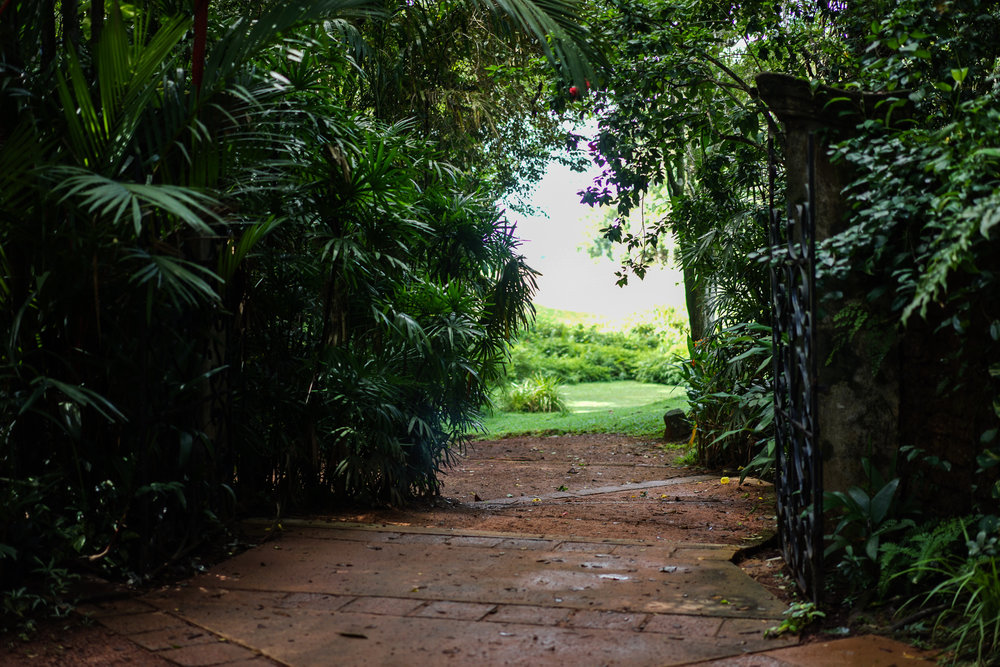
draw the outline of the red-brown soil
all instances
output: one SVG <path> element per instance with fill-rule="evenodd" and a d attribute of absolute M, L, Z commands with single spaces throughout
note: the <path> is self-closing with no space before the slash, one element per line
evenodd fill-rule
<path fill-rule="evenodd" d="M 0 666 L 26 666 L 57 667 L 70 666 L 121 667 L 127 665 L 139 665 L 143 667 L 169 667 L 173 664 L 123 637 L 104 628 L 99 624 L 85 622 L 75 615 L 66 619 L 42 623 L 29 641 L 23 641 L 14 637 L 3 636 L 0 645 Z"/>
<path fill-rule="evenodd" d="M 662 443 L 620 436 L 601 434 L 508 439 L 475 443 L 443 477 L 442 497 L 403 509 L 384 509 L 337 513 L 331 520 L 436 526 L 478 530 L 610 538 L 655 539 L 750 546 L 760 543 L 774 533 L 774 498 L 772 485 L 751 479 L 741 486 L 734 474 L 725 485 L 721 474 L 674 464 L 679 452 L 662 448 Z M 624 487 L 618 491 L 552 498 L 561 493 L 586 494 L 606 487 Z M 644 486 L 653 481 L 669 482 L 661 486 Z"/>

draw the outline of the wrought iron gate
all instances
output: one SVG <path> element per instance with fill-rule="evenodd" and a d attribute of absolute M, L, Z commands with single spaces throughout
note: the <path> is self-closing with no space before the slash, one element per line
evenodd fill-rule
<path fill-rule="evenodd" d="M 771 211 L 770 230 L 773 315 L 773 367 L 774 381 L 776 483 L 778 527 L 785 559 L 801 591 L 814 601 L 818 601 L 822 590 L 823 527 L 822 506 L 822 457 L 818 442 L 817 377 L 815 334 L 815 200 L 814 137 L 810 134 L 807 147 L 806 202 L 795 206 L 794 214 L 790 216 L 774 207 L 774 160 L 771 160 Z"/>

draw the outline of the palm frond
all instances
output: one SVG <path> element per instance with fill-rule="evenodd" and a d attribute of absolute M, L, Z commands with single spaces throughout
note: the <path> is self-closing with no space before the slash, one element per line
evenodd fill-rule
<path fill-rule="evenodd" d="M 537 46 L 552 64 L 564 69 L 569 79 L 583 86 L 587 80 L 597 80 L 596 65 L 604 64 L 604 58 L 585 27 L 580 24 L 579 18 L 582 14 L 583 4 L 578 0 L 466 0 L 472 4 L 486 9 L 500 25 L 508 22 L 509 26 L 530 35 Z"/>
<path fill-rule="evenodd" d="M 49 390 L 53 389 L 59 392 L 71 402 L 79 406 L 92 407 L 108 421 L 120 420 L 127 421 L 125 415 L 109 400 L 95 391 L 81 385 L 75 385 L 57 380 L 51 377 L 39 376 L 32 379 L 31 384 L 34 388 L 32 393 L 21 405 L 19 415 L 31 410 L 38 399 L 44 397 Z M 50 416 L 43 412 L 43 416 Z"/>
<path fill-rule="evenodd" d="M 166 71 L 177 56 L 176 46 L 188 30 L 189 20 L 180 16 L 166 20 L 148 41 L 144 41 L 143 30 L 136 28 L 130 44 L 128 29 L 118 11 L 113 11 L 111 19 L 104 28 L 94 61 L 97 85 L 94 91 L 87 71 L 72 47 L 68 52 L 64 70 L 56 72 L 56 88 L 68 134 L 68 146 L 79 164 L 110 175 L 118 174 L 128 160 L 135 136 L 140 127 L 148 130 L 146 111 L 165 89 L 160 73 Z"/>
<path fill-rule="evenodd" d="M 360 16 L 374 16 L 381 12 L 381 3 L 371 0 L 319 0 L 308 3 L 291 2 L 277 5 L 267 11 L 256 21 L 239 21 L 233 24 L 225 35 L 212 48 L 204 69 L 203 89 L 212 89 L 233 76 L 237 70 L 245 65 L 251 57 L 259 53 L 268 45 L 275 43 L 281 35 L 295 26 L 308 22 L 314 22 L 327 18 L 335 18 L 347 15 Z"/>
<path fill-rule="evenodd" d="M 218 217 L 211 208 L 218 204 L 214 198 L 193 189 L 180 186 L 157 184 L 139 184 L 115 180 L 75 167 L 54 167 L 47 171 L 53 176 L 62 177 L 55 187 L 56 192 L 63 191 L 60 203 L 72 202 L 92 215 L 104 216 L 115 226 L 120 226 L 130 218 L 136 238 L 141 235 L 146 218 L 153 213 L 171 216 L 181 221 L 196 231 L 205 234 L 212 234 L 212 230 L 206 220 L 218 221 Z"/>
<path fill-rule="evenodd" d="M 273 217 L 250 225 L 243 231 L 238 240 L 231 240 L 220 249 L 217 273 L 222 280 L 227 281 L 235 274 L 238 267 L 250 253 L 256 245 L 274 230 L 283 221 Z"/>
<path fill-rule="evenodd" d="M 33 171 L 42 160 L 42 156 L 56 143 L 51 138 L 41 135 L 32 121 L 26 119 L 18 123 L 0 145 L 0 215 L 5 215 L 9 212 L 13 215 L 22 213 L 29 200 L 37 193 L 38 182 Z"/>
<path fill-rule="evenodd" d="M 146 286 L 152 289 L 164 289 L 171 300 L 178 307 L 183 305 L 196 306 L 204 302 L 214 302 L 219 300 L 218 292 L 209 282 L 220 283 L 222 279 L 209 269 L 190 261 L 165 255 L 152 254 L 144 250 L 136 249 L 128 253 L 127 258 L 144 262 L 143 266 L 132 274 L 129 281 L 133 283 Z M 149 315 L 152 299 L 147 300 L 147 316 Z"/>

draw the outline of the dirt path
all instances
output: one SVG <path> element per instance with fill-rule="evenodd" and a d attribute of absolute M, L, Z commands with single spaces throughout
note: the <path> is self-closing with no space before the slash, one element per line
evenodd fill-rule
<path fill-rule="evenodd" d="M 689 541 L 747 546 L 757 545 L 775 533 L 773 486 L 753 479 L 741 486 L 736 475 L 723 485 L 721 473 L 676 465 L 678 451 L 665 450 L 660 442 L 614 435 L 596 434 L 474 442 L 454 467 L 444 474 L 442 497 L 401 510 L 390 509 L 340 512 L 330 516 L 330 520 L 447 527 L 468 529 L 609 538 L 656 539 L 680 542 Z"/>

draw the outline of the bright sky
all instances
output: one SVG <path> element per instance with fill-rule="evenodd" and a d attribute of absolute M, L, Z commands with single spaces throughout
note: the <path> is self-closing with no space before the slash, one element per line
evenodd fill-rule
<path fill-rule="evenodd" d="M 533 198 L 534 204 L 549 216 L 528 217 L 512 214 L 517 223 L 517 234 L 523 241 L 519 251 L 526 256 L 529 266 L 542 272 L 539 282 L 539 291 L 534 301 L 536 305 L 601 315 L 609 319 L 620 320 L 632 314 L 663 305 L 683 307 L 684 297 L 681 271 L 674 268 L 651 267 L 643 281 L 631 275 L 625 288 L 617 287 L 615 273 L 619 265 L 608 258 L 594 259 L 585 252 L 597 227 L 594 220 L 600 216 L 587 205 L 581 204 L 577 193 L 591 183 L 596 172 L 576 173 L 564 166 L 553 164 L 539 185 Z"/>

